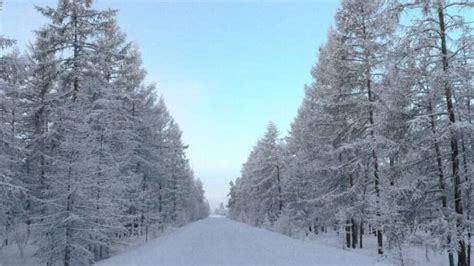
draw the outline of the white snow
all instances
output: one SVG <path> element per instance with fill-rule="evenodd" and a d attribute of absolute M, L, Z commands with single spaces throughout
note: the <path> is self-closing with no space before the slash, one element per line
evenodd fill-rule
<path fill-rule="evenodd" d="M 387 261 L 379 261 L 375 258 L 320 244 L 315 241 L 306 241 L 293 239 L 283 235 L 265 230 L 256 228 L 221 217 L 211 217 L 188 225 L 171 233 L 149 242 L 135 249 L 121 254 L 99 263 L 100 266 L 110 266 L 167 265 L 171 266 L 178 265 L 194 266 L 201 265 L 209 266 L 214 265 L 289 265 L 301 266 L 308 265 L 388 265 Z"/>
<path fill-rule="evenodd" d="M 0 266 L 33 266 L 44 265 L 38 258 L 33 256 L 36 248 L 32 245 L 28 245 L 25 249 L 25 253 L 22 259 L 20 255 L 16 244 L 12 243 L 7 246 L 0 249 Z"/>

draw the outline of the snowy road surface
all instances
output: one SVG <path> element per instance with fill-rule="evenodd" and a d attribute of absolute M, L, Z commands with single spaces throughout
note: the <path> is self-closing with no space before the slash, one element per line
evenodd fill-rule
<path fill-rule="evenodd" d="M 97 264 L 101 266 L 117 266 L 124 265 L 131 266 L 154 265 L 210 265 L 214 266 L 235 265 L 293 265 L 297 266 L 310 265 L 377 265 L 375 258 L 319 244 L 314 241 L 303 241 L 290 238 L 283 235 L 256 228 L 224 218 L 211 217 L 188 225 L 174 232 L 147 243 L 142 246 Z"/>

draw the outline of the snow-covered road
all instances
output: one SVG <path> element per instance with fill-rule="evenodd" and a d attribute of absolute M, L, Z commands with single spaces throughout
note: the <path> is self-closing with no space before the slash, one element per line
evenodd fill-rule
<path fill-rule="evenodd" d="M 224 218 L 212 217 L 188 225 L 174 232 L 147 243 L 142 246 L 111 258 L 98 264 L 102 266 L 114 266 L 125 265 L 129 266 L 156 265 L 217 265 L 221 266 L 228 265 L 293 265 L 297 266 L 310 265 L 377 265 L 375 258 L 319 244 L 314 241 L 303 241 L 290 238 L 283 235 L 256 228 Z"/>

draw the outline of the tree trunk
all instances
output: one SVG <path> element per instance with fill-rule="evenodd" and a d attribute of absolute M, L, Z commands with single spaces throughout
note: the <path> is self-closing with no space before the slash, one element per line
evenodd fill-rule
<path fill-rule="evenodd" d="M 71 152 L 69 160 L 68 177 L 67 193 L 68 193 L 66 205 L 66 219 L 70 219 L 73 208 L 74 201 L 73 197 L 73 193 L 71 193 L 72 179 L 73 170 L 71 165 L 73 161 L 73 157 Z M 66 223 L 65 236 L 65 237 L 64 260 L 64 262 L 63 260 L 64 266 L 68 266 L 70 265 L 71 257 L 71 244 L 72 238 L 71 225 Z M 74 136 L 73 134 L 73 138 L 74 140 Z"/>
<path fill-rule="evenodd" d="M 467 236 L 468 237 L 467 242 L 467 265 L 470 266 L 471 264 L 471 227 L 470 223 L 471 217 L 471 203 L 472 205 L 471 199 L 472 201 L 471 196 L 472 190 L 470 181 L 469 177 L 470 173 L 469 172 L 469 168 L 467 162 L 467 158 L 466 153 L 467 151 L 465 145 L 464 135 L 462 135 L 461 143 L 463 155 L 463 160 L 465 176 L 465 181 L 468 185 L 466 192 L 466 200 L 467 202 L 466 209 L 467 231 L 468 231 Z"/>
<path fill-rule="evenodd" d="M 73 37 L 74 35 L 73 52 L 73 68 L 74 74 L 73 83 L 72 102 L 76 102 L 79 89 L 79 77 L 78 79 L 77 74 L 79 71 L 79 65 L 78 60 L 79 54 L 79 50 L 78 27 L 78 17 L 74 8 L 74 12 L 72 18 L 74 26 L 73 31 L 74 29 Z"/>
<path fill-rule="evenodd" d="M 163 190 L 162 185 L 162 181 L 160 178 L 159 185 L 159 193 L 158 197 L 159 201 L 159 205 L 158 207 L 159 217 L 158 226 L 160 231 L 162 231 L 164 230 L 163 225 L 163 220 L 164 218 L 162 214 L 162 204 L 163 206 L 162 200 L 162 196 Z"/>
<path fill-rule="evenodd" d="M 435 152 L 436 156 L 437 167 L 438 177 L 438 185 L 441 192 L 441 197 L 442 212 L 445 219 L 449 224 L 447 203 L 445 179 L 443 169 L 442 157 L 439 142 L 436 140 L 434 143 Z M 435 139 L 437 137 L 437 133 L 436 120 L 433 114 L 434 110 L 433 109 L 433 101 L 430 90 L 428 89 L 429 96 L 428 111 L 430 115 L 430 120 L 431 130 Z M 448 251 L 448 260 L 450 266 L 454 266 L 454 258 L 453 253 L 449 247 Z M 447 244 L 448 248 L 451 244 L 451 237 L 449 234 L 447 237 Z"/>
<path fill-rule="evenodd" d="M 278 217 L 280 216 L 283 208 L 282 191 L 281 187 L 280 172 L 280 167 L 281 166 L 277 165 L 277 171 L 278 193 L 279 206 L 277 207 L 279 208 Z"/>
<path fill-rule="evenodd" d="M 373 104 L 375 101 L 373 93 L 372 82 L 371 69 L 369 51 L 365 47 L 364 54 L 366 67 L 365 72 L 366 85 L 367 93 L 367 97 L 369 104 L 369 124 L 370 136 L 372 140 L 371 155 L 372 153 L 372 161 L 374 168 L 374 187 L 376 198 L 376 216 L 379 217 L 381 216 L 380 209 L 380 187 L 379 166 L 378 157 L 376 151 L 376 142 L 374 126 L 375 126 L 374 115 L 374 111 Z M 379 255 L 383 254 L 383 239 L 382 232 L 379 221 L 377 221 L 377 249 Z M 363 32 L 364 40 L 366 40 L 367 33 L 366 32 L 365 26 L 363 26 Z"/>
<path fill-rule="evenodd" d="M 456 222 L 456 226 L 458 237 L 458 266 L 467 266 L 466 245 L 463 236 L 463 212 L 462 197 L 461 182 L 459 172 L 459 158 L 458 141 L 452 128 L 456 122 L 453 100 L 452 89 L 449 82 L 445 79 L 444 84 L 445 97 L 449 120 L 450 130 L 451 159 L 453 180 L 454 182 L 454 208 L 457 215 Z M 448 54 L 446 39 L 446 27 L 444 19 L 444 0 L 438 0 L 437 7 L 439 23 L 441 44 L 441 54 L 443 66 L 443 72 L 447 75 L 449 71 Z"/>
<path fill-rule="evenodd" d="M 471 247 L 472 227 L 470 223 L 469 222 L 468 233 L 468 258 L 467 258 L 469 266 L 471 265 Z M 469 214 L 468 215 L 469 219 L 470 219 L 472 208 L 472 180 L 469 180 L 468 187 L 468 194 L 470 198 L 468 199 L 469 205 L 467 206 Z M 471 125 L 472 124 L 471 117 L 471 106 L 470 104 L 472 99 L 471 96 L 467 99 L 466 103 L 468 116 L 468 121 Z M 474 137 L 470 136 L 470 144 L 472 150 L 474 147 L 473 138 Z"/>
<path fill-rule="evenodd" d="M 461 132 L 461 146 L 463 162 L 463 167 L 465 179 L 467 186 L 465 190 L 466 200 L 466 210 L 467 232 L 467 265 L 470 266 L 471 252 L 471 227 L 470 223 L 471 217 L 471 200 L 472 186 L 470 182 L 470 170 L 468 165 L 467 152 L 465 140 L 465 135 Z M 458 112 L 459 121 L 462 122 L 461 118 L 461 114 Z"/>
<path fill-rule="evenodd" d="M 346 246 L 347 248 L 351 248 L 351 229 L 350 220 L 348 220 L 347 219 L 345 228 L 346 234 L 345 234 L 346 236 Z"/>
<path fill-rule="evenodd" d="M 352 248 L 356 249 L 358 240 L 357 237 L 358 239 L 357 225 L 355 221 L 356 220 L 352 218 L 351 220 L 352 230 L 351 228 L 352 234 Z"/>

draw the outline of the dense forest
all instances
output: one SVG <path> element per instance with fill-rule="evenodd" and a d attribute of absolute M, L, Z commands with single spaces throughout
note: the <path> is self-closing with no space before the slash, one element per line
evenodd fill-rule
<path fill-rule="evenodd" d="M 110 256 L 114 246 L 136 237 L 150 238 L 169 227 L 176 227 L 208 216 L 209 210 L 201 181 L 195 179 L 185 154 L 187 146 L 183 143 L 180 129 L 168 111 L 163 99 L 157 96 L 155 86 L 145 84 L 145 74 L 137 46 L 127 40 L 118 27 L 116 10 L 97 10 L 92 8 L 92 0 L 59 0 L 57 8 L 41 7 L 35 8 L 47 19 L 48 23 L 35 31 L 35 39 L 24 54 L 14 47 L 16 41 L 0 37 L 0 250 L 9 245 L 17 245 L 21 254 L 28 244 L 37 247 L 36 256 L 47 265 L 87 265 Z"/>
<path fill-rule="evenodd" d="M 342 0 L 334 19 L 334 27 L 329 29 L 326 43 L 320 47 L 316 64 L 311 70 L 314 81 L 305 88 L 305 96 L 287 136 L 281 138 L 275 124 L 270 123 L 264 136 L 259 139 L 241 169 L 241 175 L 231 186 L 228 205 L 231 218 L 256 226 L 269 228 L 289 235 L 308 234 L 320 234 L 336 230 L 348 248 L 363 248 L 366 240 L 374 234 L 378 255 L 388 250 L 400 250 L 403 245 L 421 246 L 444 252 L 450 265 L 471 265 L 471 238 L 473 226 L 474 130 L 473 122 L 474 84 L 473 2 L 466 0 L 449 1 L 439 0 Z"/>

